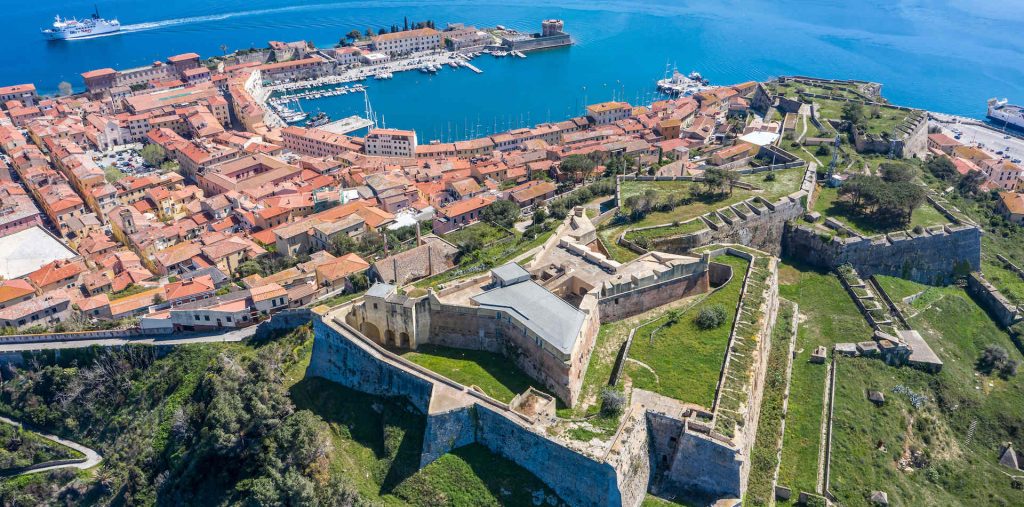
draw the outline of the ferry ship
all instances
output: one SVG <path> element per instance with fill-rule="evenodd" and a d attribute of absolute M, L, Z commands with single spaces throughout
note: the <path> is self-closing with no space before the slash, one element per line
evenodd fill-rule
<path fill-rule="evenodd" d="M 987 101 L 988 106 L 987 117 L 998 123 L 1018 128 L 1024 130 L 1024 107 L 1007 103 L 1007 99 L 998 100 L 994 98 Z"/>
<path fill-rule="evenodd" d="M 306 123 L 306 128 L 314 128 L 322 126 L 330 123 L 330 119 L 326 113 L 322 112 L 318 112 L 318 113 L 310 118 Z"/>
<path fill-rule="evenodd" d="M 116 19 L 107 20 L 99 16 L 98 7 L 89 19 L 79 20 L 74 18 L 68 19 L 56 16 L 52 28 L 42 30 L 43 35 L 49 40 L 69 40 L 92 37 L 119 32 L 121 28 L 120 22 Z"/>

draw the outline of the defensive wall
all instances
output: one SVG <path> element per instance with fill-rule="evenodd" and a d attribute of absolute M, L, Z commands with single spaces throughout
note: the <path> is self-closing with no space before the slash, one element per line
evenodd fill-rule
<path fill-rule="evenodd" d="M 782 250 L 810 264 L 827 269 L 834 269 L 844 264 L 851 264 L 862 276 L 885 275 L 898 277 L 926 284 L 939 285 L 950 283 L 957 277 L 980 269 L 981 245 L 981 231 L 977 226 L 950 224 L 928 228 L 918 235 L 909 231 L 886 234 L 868 238 L 855 236 L 845 238 L 830 235 L 812 227 L 800 224 L 789 223 L 783 236 Z"/>
<path fill-rule="evenodd" d="M 629 503 L 623 503 L 622 489 L 646 491 L 646 485 L 620 485 L 614 468 L 607 463 L 564 446 L 532 427 L 530 417 L 511 410 L 509 406 L 392 354 L 359 333 L 341 319 L 328 314 L 314 319 L 315 342 L 307 375 L 321 377 L 357 391 L 380 396 L 405 398 L 427 418 L 420 463 L 422 467 L 451 450 L 473 443 L 482 444 L 493 452 L 514 462 L 533 473 L 571 505 L 638 505 L 644 496 L 633 493 Z"/>

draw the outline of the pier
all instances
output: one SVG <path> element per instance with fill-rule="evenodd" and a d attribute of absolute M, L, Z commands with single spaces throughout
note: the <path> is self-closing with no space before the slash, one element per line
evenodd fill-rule
<path fill-rule="evenodd" d="M 482 74 L 484 72 L 469 62 L 465 61 L 461 65 L 469 69 L 478 74 Z"/>

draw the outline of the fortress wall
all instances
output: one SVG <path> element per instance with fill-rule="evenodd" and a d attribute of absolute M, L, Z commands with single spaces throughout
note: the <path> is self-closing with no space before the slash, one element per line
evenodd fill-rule
<path fill-rule="evenodd" d="M 817 230 L 801 225 L 790 225 L 783 238 L 783 251 L 812 265 L 830 269 L 849 263 L 865 278 L 875 275 L 885 275 L 903 278 L 926 284 L 944 284 L 952 282 L 957 276 L 980 269 L 981 241 L 981 230 L 972 226 L 946 226 L 939 232 L 926 232 L 918 236 L 894 234 L 872 238 L 844 238 L 824 236 Z"/>
<path fill-rule="evenodd" d="M 478 442 L 497 454 L 516 463 L 531 472 L 553 489 L 570 505 L 589 506 L 614 506 L 625 505 L 620 492 L 615 469 L 611 466 L 563 446 L 510 420 L 488 407 L 477 405 L 476 410 L 477 418 L 476 437 Z"/>
<path fill-rule="evenodd" d="M 420 461 L 420 468 L 424 467 L 450 451 L 476 442 L 475 421 L 475 407 L 461 407 L 445 412 L 437 413 L 428 415 L 425 426 Z"/>
<path fill-rule="evenodd" d="M 665 282 L 640 288 L 635 290 L 607 297 L 599 301 L 599 315 L 602 323 L 618 321 L 647 311 L 685 297 L 706 292 L 709 288 L 707 272 L 678 278 Z"/>
<path fill-rule="evenodd" d="M 967 279 L 967 291 L 993 318 L 1000 326 L 1007 328 L 1019 320 L 1021 316 L 1019 310 L 1009 301 L 979 273 L 971 273 Z"/>
<path fill-rule="evenodd" d="M 652 241 L 651 249 L 671 253 L 683 254 L 694 248 L 716 243 L 733 243 L 751 247 L 776 255 L 779 253 L 786 222 L 799 218 L 805 211 L 801 197 L 807 194 L 798 192 L 772 204 L 772 208 L 762 209 L 760 214 L 746 208 L 744 204 L 740 203 L 734 206 L 746 212 L 746 219 L 731 219 L 731 224 L 723 218 L 724 225 L 690 234 L 662 239 Z"/>
<path fill-rule="evenodd" d="M 739 451 L 728 444 L 686 428 L 686 422 L 657 412 L 648 412 L 647 419 L 651 450 L 651 475 L 652 493 L 663 496 L 698 492 L 704 494 L 725 497 L 740 497 L 744 460 Z"/>
<path fill-rule="evenodd" d="M 429 381 L 419 378 L 411 373 L 380 359 L 370 350 L 342 335 L 332 327 L 323 323 L 321 319 L 313 319 L 315 336 L 310 364 L 305 375 L 320 377 L 361 392 L 383 396 L 401 396 L 406 398 L 424 414 L 428 413 L 429 405 L 433 387 Z"/>

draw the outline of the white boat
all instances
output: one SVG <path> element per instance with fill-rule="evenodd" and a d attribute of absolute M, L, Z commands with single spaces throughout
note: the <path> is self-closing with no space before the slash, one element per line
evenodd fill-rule
<path fill-rule="evenodd" d="M 94 14 L 83 20 L 78 20 L 74 18 L 69 19 L 56 16 L 52 28 L 41 30 L 45 37 L 49 40 L 69 40 L 93 37 L 119 32 L 121 28 L 120 22 L 116 19 L 107 20 L 99 16 L 98 7 Z"/>
<path fill-rule="evenodd" d="M 672 76 L 657 81 L 657 86 L 659 90 L 667 93 L 682 95 L 691 95 L 707 88 L 707 82 L 701 77 L 699 73 L 693 72 L 688 76 L 684 75 L 676 70 L 674 70 Z"/>

